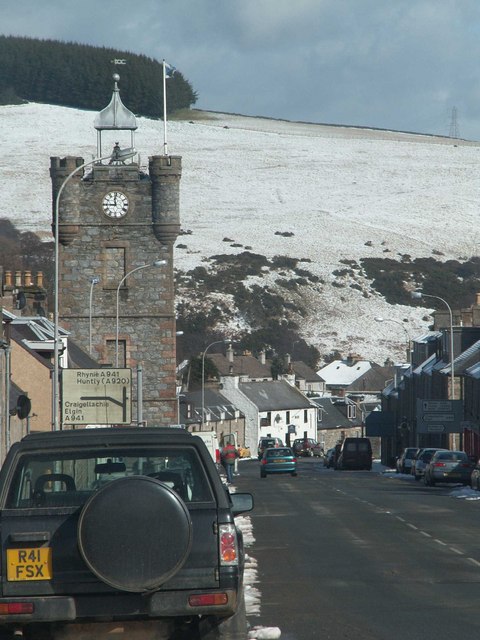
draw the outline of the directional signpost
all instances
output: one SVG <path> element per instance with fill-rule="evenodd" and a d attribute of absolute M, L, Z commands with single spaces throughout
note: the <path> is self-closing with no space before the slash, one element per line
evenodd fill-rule
<path fill-rule="evenodd" d="M 63 369 L 61 383 L 61 399 L 62 425 L 98 425 L 131 424 L 131 369 L 99 369 Z"/>
<path fill-rule="evenodd" d="M 462 413 L 463 409 L 461 400 L 427 400 L 417 399 L 417 432 L 423 434 L 458 433 L 462 432 L 462 428 L 461 424 L 463 417 Z"/>

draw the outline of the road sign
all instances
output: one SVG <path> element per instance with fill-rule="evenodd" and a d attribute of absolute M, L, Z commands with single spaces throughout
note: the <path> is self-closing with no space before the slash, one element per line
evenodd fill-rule
<path fill-rule="evenodd" d="M 84 425 L 101 424 L 106 425 L 131 423 L 131 369 L 63 369 L 61 380 L 61 401 L 62 425 Z"/>
<path fill-rule="evenodd" d="M 417 432 L 422 434 L 441 433 L 462 433 L 463 404 L 461 400 L 433 400 L 417 399 Z"/>
<path fill-rule="evenodd" d="M 450 413 L 423 413 L 423 422 L 439 422 L 443 423 L 448 422 L 453 422 L 455 418 L 454 412 Z"/>

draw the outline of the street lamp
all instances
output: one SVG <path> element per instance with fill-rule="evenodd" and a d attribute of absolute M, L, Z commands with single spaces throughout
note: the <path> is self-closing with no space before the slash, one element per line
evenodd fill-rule
<path fill-rule="evenodd" d="M 100 278 L 93 276 L 90 280 L 90 286 L 89 309 L 89 354 L 92 355 L 92 322 L 93 290 L 94 286 L 100 282 Z"/>
<path fill-rule="evenodd" d="M 54 362 L 52 396 L 52 425 L 54 431 L 59 430 L 59 223 L 59 207 L 61 195 L 66 185 L 71 178 L 86 167 L 96 163 L 100 163 L 104 160 L 109 160 L 116 157 L 115 149 L 112 154 L 105 156 L 95 158 L 76 167 L 63 181 L 58 191 L 55 202 L 54 219 L 54 262 L 55 266 L 54 271 Z M 136 154 L 136 150 L 132 149 L 121 151 L 123 160 Z"/>
<path fill-rule="evenodd" d="M 118 369 L 118 363 L 119 329 L 119 297 L 120 289 L 125 280 L 133 273 L 146 268 L 153 267 L 159 267 L 167 264 L 167 260 L 156 260 L 151 263 L 146 264 L 135 268 L 128 272 L 121 280 L 118 285 L 116 293 L 116 328 L 115 351 L 115 365 Z"/>
<path fill-rule="evenodd" d="M 375 317 L 374 320 L 381 323 L 384 322 L 391 322 L 397 324 L 401 326 L 405 333 L 406 339 L 407 362 L 410 362 L 411 348 L 411 339 L 409 334 L 402 322 L 398 321 L 394 319 L 379 317 Z"/>
<path fill-rule="evenodd" d="M 202 385 L 201 389 L 202 393 L 201 416 L 201 430 L 203 430 L 204 423 L 205 419 L 204 417 L 205 399 L 205 356 L 208 350 L 213 346 L 219 344 L 230 344 L 232 340 L 228 339 L 224 339 L 222 340 L 214 341 L 207 346 L 204 351 L 202 355 Z"/>
<path fill-rule="evenodd" d="M 452 310 L 450 306 L 446 300 L 438 296 L 428 294 L 418 291 L 412 291 L 410 296 L 414 299 L 430 298 L 437 299 L 443 302 L 446 306 L 448 308 L 450 320 L 450 353 L 451 375 L 451 399 L 454 400 L 455 398 L 454 375 L 454 350 L 453 327 L 453 317 Z"/>

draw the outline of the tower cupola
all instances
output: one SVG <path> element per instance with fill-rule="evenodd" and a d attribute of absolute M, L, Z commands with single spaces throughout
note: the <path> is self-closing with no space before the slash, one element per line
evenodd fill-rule
<path fill-rule="evenodd" d="M 137 128 L 136 117 L 122 102 L 118 85 L 120 78 L 119 74 L 113 73 L 114 87 L 111 100 L 107 107 L 100 111 L 96 117 L 94 122 L 94 126 L 97 131 L 97 157 L 103 157 L 102 144 L 102 132 L 109 131 L 130 131 L 130 149 L 121 150 L 126 152 L 130 151 L 129 157 L 134 154 L 135 145 L 134 144 L 134 133 Z"/>

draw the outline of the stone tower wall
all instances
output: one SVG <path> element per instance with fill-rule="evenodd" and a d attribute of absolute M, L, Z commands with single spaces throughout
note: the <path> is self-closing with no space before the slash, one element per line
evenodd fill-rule
<path fill-rule="evenodd" d="M 132 379 L 136 381 L 135 370 L 139 364 L 143 369 L 143 418 L 149 426 L 177 423 L 175 321 L 173 267 L 173 245 L 179 226 L 178 196 L 180 171 L 177 163 L 174 177 L 161 173 L 152 179 L 135 165 L 94 165 L 93 169 L 87 169 L 83 179 L 69 180 L 62 193 L 59 210 L 60 247 L 59 252 L 59 322 L 72 333 L 72 337 L 87 353 L 92 343 L 92 357 L 105 366 L 115 366 L 116 309 L 118 285 L 125 275 L 138 267 L 163 259 L 167 261 L 167 266 L 143 268 L 128 276 L 119 290 L 119 367 L 127 366 L 132 369 Z M 111 190 L 121 190 L 129 197 L 129 211 L 125 217 L 115 220 L 105 217 L 102 207 L 103 196 Z M 54 196 L 65 175 L 64 166 L 73 167 L 79 160 L 75 158 L 52 158 L 51 171 Z M 132 415 L 136 417 L 137 388 L 134 381 Z M 90 279 L 95 276 L 101 281 L 92 287 Z M 152 198 L 152 181 L 155 185 L 155 203 Z M 90 294 L 92 290 L 92 306 L 90 310 Z M 156 225 L 162 229 L 160 235 Z"/>

